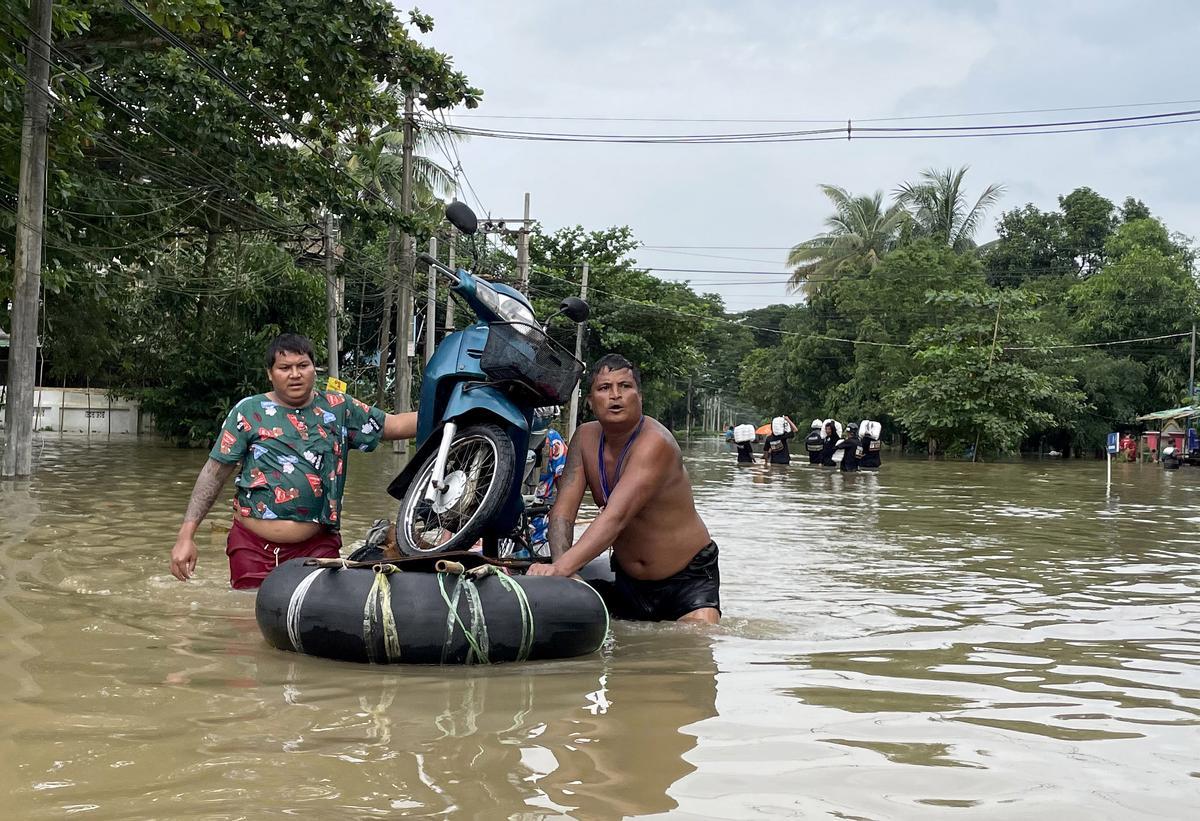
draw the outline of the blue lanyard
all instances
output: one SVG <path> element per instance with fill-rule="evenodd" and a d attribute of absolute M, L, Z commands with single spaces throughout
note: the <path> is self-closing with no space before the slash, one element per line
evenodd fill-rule
<path fill-rule="evenodd" d="M 599 441 L 598 459 L 600 482 L 606 505 L 611 492 L 606 471 L 604 453 L 606 441 L 605 435 L 602 430 Z M 637 427 L 624 446 L 619 456 L 616 467 L 616 473 L 613 482 L 614 486 L 620 479 L 623 463 L 630 448 L 640 433 L 644 424 L 645 419 L 644 414 L 640 419 Z"/>

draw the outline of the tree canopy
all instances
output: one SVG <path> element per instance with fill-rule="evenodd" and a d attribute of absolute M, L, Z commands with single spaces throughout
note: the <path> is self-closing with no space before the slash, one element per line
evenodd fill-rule
<path fill-rule="evenodd" d="M 398 277 L 411 275 L 420 294 L 425 273 L 396 270 L 395 233 L 409 230 L 422 245 L 440 229 L 441 197 L 450 194 L 459 162 L 431 116 L 417 119 L 416 204 L 411 215 L 398 213 L 404 95 L 412 91 L 422 112 L 478 104 L 482 94 L 440 53 L 421 42 L 434 21 L 419 12 L 402 13 L 385 0 L 155 0 L 60 0 L 55 4 L 42 337 L 47 381 L 108 387 L 140 398 L 166 434 L 184 443 L 205 441 L 232 400 L 262 385 L 261 348 L 281 328 L 308 334 L 323 347 L 326 309 L 320 226 L 326 213 L 335 216 L 342 350 L 355 391 L 369 395 L 395 375 L 387 350 Z M 637 263 L 638 240 L 629 226 L 535 228 L 530 241 L 530 294 L 541 317 L 578 289 L 586 260 L 592 313 L 582 344 L 585 362 L 615 351 L 640 364 L 649 412 L 680 428 L 718 395 L 726 411 L 720 422 L 762 421 L 782 412 L 801 418 L 879 419 L 892 442 L 931 453 L 1008 452 L 1047 445 L 1082 452 L 1099 447 L 1102 432 L 1131 424 L 1134 415 L 1188 399 L 1188 337 L 1199 303 L 1192 240 L 1171 231 L 1136 195 L 1112 200 L 1085 186 L 1064 194 L 1050 211 L 1025 203 L 997 215 L 996 239 L 979 248 L 976 239 L 1004 190 L 997 182 L 973 190 L 965 168 L 926 169 L 914 180 L 864 196 L 830 183 L 818 189 L 832 210 L 821 234 L 795 243 L 785 261 L 804 302 L 730 313 L 718 296 L 658 278 Z M 11 292 L 27 22 L 11 5 L 0 11 L 0 298 Z M 458 262 L 477 254 L 481 274 L 514 283 L 513 236 L 455 241 Z M 418 307 L 418 324 L 443 328 L 449 320 L 442 291 L 432 312 Z M 565 346 L 574 342 L 566 322 L 553 331 Z"/>

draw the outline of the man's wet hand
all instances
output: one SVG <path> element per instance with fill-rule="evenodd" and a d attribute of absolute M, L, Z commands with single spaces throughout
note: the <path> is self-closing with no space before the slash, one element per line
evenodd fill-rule
<path fill-rule="evenodd" d="M 526 571 L 526 575 L 537 576 L 568 576 L 573 575 L 556 562 L 548 564 L 542 563 L 538 563 L 530 566 Z"/>
<path fill-rule="evenodd" d="M 187 581 L 193 577 L 198 555 L 198 550 L 194 539 L 189 537 L 180 537 L 175 544 L 171 553 L 171 574 L 181 581 Z"/>

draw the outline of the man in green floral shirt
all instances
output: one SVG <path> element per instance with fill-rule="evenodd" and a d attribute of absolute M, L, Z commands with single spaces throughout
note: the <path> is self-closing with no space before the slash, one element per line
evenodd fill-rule
<path fill-rule="evenodd" d="M 338 557 L 341 544 L 339 530 L 348 451 L 372 451 L 381 441 L 415 436 L 416 413 L 388 414 L 337 391 L 314 391 L 315 369 L 312 345 L 304 336 L 283 333 L 269 345 L 265 361 L 272 391 L 244 398 L 231 410 L 195 486 L 171 556 L 171 573 L 183 582 L 193 576 L 197 560 L 196 531 L 230 476 L 236 473 L 233 523 L 227 541 L 231 586 L 240 589 L 257 588 L 268 573 L 282 561 L 299 556 Z"/>

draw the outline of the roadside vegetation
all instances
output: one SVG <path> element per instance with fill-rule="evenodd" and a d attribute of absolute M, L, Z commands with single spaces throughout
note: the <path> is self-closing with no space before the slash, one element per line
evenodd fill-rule
<path fill-rule="evenodd" d="M 398 276 L 393 242 L 397 230 L 412 231 L 421 249 L 440 226 L 440 209 L 462 168 L 437 111 L 478 104 L 483 93 L 419 38 L 434 22 L 418 12 L 402 13 L 384 0 L 259 0 L 227 5 L 214 0 L 168 0 L 144 5 L 170 38 L 131 13 L 122 0 L 60 0 L 55 4 L 49 182 L 43 281 L 43 383 L 107 387 L 140 400 L 169 438 L 199 444 L 213 436 L 225 408 L 260 385 L 264 342 L 283 328 L 325 341 L 325 274 L 320 227 L 327 212 L 335 216 L 343 368 L 358 395 L 388 403 L 395 366 L 378 366 L 377 351 L 390 343 Z M 857 194 L 830 183 L 810 192 L 832 209 L 823 233 L 797 241 L 787 258 L 792 288 L 805 302 L 730 313 L 718 296 L 660 279 L 636 263 L 639 240 L 624 226 L 536 230 L 531 243 L 531 294 L 542 316 L 579 288 L 582 262 L 588 261 L 592 317 L 584 341 L 584 360 L 615 350 L 642 365 L 649 411 L 676 428 L 701 421 L 701 402 L 719 396 L 725 421 L 761 421 L 784 411 L 794 418 L 878 419 L 893 443 L 939 455 L 977 444 L 982 454 L 1042 448 L 1087 453 L 1137 414 L 1182 403 L 1188 382 L 1190 332 L 1198 301 L 1192 241 L 1170 230 L 1138 199 L 1115 202 L 1086 187 L 1064 194 L 1050 212 L 1028 204 L 1001 211 L 1002 184 L 975 184 L 965 168 L 929 169 L 886 190 Z M 11 294 L 27 30 L 20 7 L 0 12 L 0 300 Z M 420 90 L 413 213 L 400 216 L 402 99 L 407 88 Z M 506 238 L 455 245 L 458 262 L 478 254 L 483 275 L 515 282 L 515 249 Z M 423 324 L 424 271 L 413 282 Z M 433 322 L 444 328 L 446 295 L 441 291 Z M 982 246 L 976 242 L 991 220 L 998 237 Z"/>

